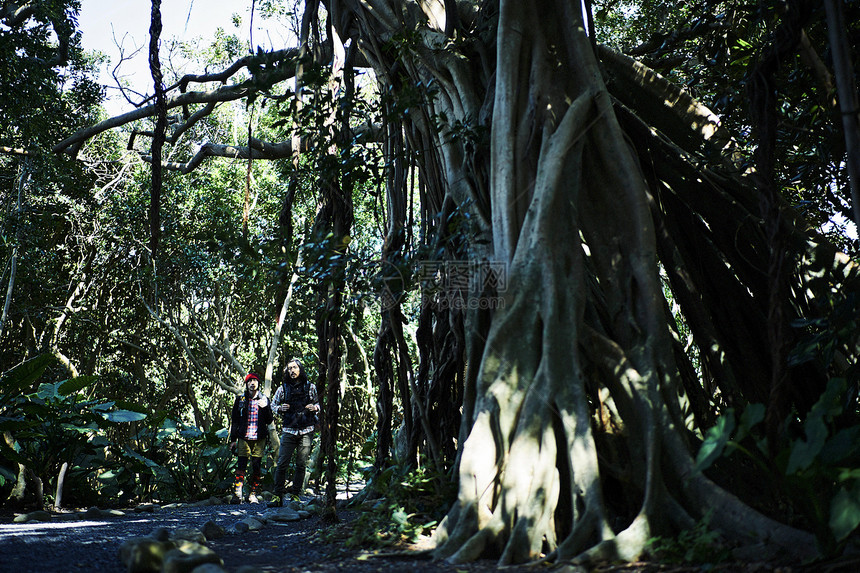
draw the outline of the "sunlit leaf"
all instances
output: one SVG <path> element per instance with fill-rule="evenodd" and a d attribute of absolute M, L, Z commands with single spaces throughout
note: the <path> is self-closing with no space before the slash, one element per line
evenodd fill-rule
<path fill-rule="evenodd" d="M 729 408 L 726 413 L 718 419 L 716 424 L 708 430 L 704 441 L 697 455 L 695 469 L 695 471 L 699 472 L 703 471 L 712 465 L 715 460 L 721 455 L 733 432 L 735 427 L 734 410 Z"/>
<path fill-rule="evenodd" d="M 147 415 L 127 410 L 121 409 L 108 412 L 102 414 L 106 419 L 112 422 L 120 422 L 118 423 L 140 421 L 145 419 Z"/>

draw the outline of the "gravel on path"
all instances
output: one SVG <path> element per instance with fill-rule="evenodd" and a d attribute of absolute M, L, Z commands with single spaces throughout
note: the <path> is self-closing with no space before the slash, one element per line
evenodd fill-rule
<path fill-rule="evenodd" d="M 64 520 L 62 514 L 53 516 L 50 521 L 12 522 L 12 515 L 0 515 L 0 573 L 70 573 L 74 572 L 127 573 L 119 556 L 119 548 L 126 539 L 151 535 L 158 527 L 173 531 L 180 528 L 201 529 L 207 521 L 213 521 L 226 529 L 246 517 L 261 513 L 266 509 L 264 504 L 244 505 L 219 504 L 202 506 L 182 505 L 149 512 L 123 511 L 124 515 L 87 519 Z M 228 535 L 209 540 L 206 544 L 224 561 L 224 569 L 230 573 L 237 573 L 242 566 L 264 573 L 332 572 L 351 571 L 360 573 L 401 572 L 481 573 L 498 570 L 494 561 L 486 560 L 472 564 L 455 566 L 439 561 L 432 561 L 415 552 L 392 551 L 375 553 L 347 547 L 341 542 L 325 543 L 317 533 L 326 528 L 317 515 L 287 523 L 270 521 L 260 530 Z M 356 514 L 343 510 L 339 515 L 342 523 L 350 521 Z M 516 573 L 519 568 L 505 569 Z"/>

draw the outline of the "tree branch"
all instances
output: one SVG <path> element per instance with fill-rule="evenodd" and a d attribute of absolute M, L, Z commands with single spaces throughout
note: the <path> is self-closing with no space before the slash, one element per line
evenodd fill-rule
<path fill-rule="evenodd" d="M 38 1 L 32 0 L 22 4 L 10 4 L 0 8 L 0 21 L 11 28 L 17 27 L 21 25 L 36 12 Z"/>
<path fill-rule="evenodd" d="M 126 113 L 107 119 L 93 126 L 80 130 L 68 138 L 57 144 L 53 149 L 54 153 L 62 153 L 74 147 L 103 132 L 132 122 L 150 117 L 155 114 L 155 105 L 151 104 Z M 237 100 L 247 96 L 253 91 L 248 82 L 203 92 L 190 92 L 172 96 L 167 98 L 166 103 L 167 109 L 171 109 L 192 104 L 216 102 L 220 103 Z"/>

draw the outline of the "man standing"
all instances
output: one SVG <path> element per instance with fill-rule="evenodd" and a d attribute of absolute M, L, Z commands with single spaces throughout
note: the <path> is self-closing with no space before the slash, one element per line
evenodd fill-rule
<path fill-rule="evenodd" d="M 299 496 L 303 491 L 307 462 L 311 449 L 312 438 L 316 423 L 316 414 L 320 409 L 316 387 L 308 379 L 302 364 L 296 359 L 291 359 L 284 369 L 282 385 L 276 390 L 272 400 L 273 410 L 282 415 L 282 433 L 280 439 L 280 449 L 274 477 L 274 482 L 276 498 L 268 505 L 273 506 L 282 506 L 286 492 L 286 472 L 294 450 L 296 454 L 296 466 L 289 494 Z"/>
<path fill-rule="evenodd" d="M 238 458 L 234 493 L 240 503 L 244 500 L 243 495 L 244 476 L 250 456 L 252 469 L 247 502 L 258 503 L 257 495 L 261 476 L 261 463 L 267 439 L 267 427 L 273 420 L 273 411 L 268 398 L 259 391 L 260 381 L 257 374 L 249 373 L 245 378 L 245 392 L 236 398 L 231 412 L 230 449 L 237 452 Z"/>

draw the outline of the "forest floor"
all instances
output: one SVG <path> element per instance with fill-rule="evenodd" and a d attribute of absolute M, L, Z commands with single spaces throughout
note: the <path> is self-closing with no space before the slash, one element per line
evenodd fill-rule
<path fill-rule="evenodd" d="M 639 563 L 601 566 L 585 569 L 544 566 L 520 566 L 499 568 L 494 560 L 483 560 L 473 563 L 456 565 L 429 559 L 422 551 L 428 543 L 403 543 L 397 546 L 374 550 L 352 547 L 347 544 L 357 517 L 356 511 L 341 510 L 338 525 L 325 526 L 317 516 L 286 523 L 269 522 L 260 530 L 228 535 L 210 540 L 207 544 L 224 561 L 224 569 L 230 573 L 306 573 L 316 572 L 339 573 L 344 571 L 362 573 L 399 572 L 485 573 L 491 571 L 526 572 L 563 570 L 569 573 L 666 573 L 722 572 L 755 573 L 808 573 L 812 572 L 843 573 L 860 570 L 858 561 L 791 567 L 779 567 L 765 563 L 735 563 L 704 566 Z M 128 509 L 123 516 L 90 520 L 13 523 L 14 514 L 0 508 L 0 570 L 21 573 L 57 573 L 74 572 L 125 573 L 126 569 L 120 560 L 118 550 L 123 541 L 131 537 L 147 536 L 157 528 L 199 528 L 207 521 L 215 521 L 226 528 L 243 517 L 265 509 L 264 505 L 224 505 L 183 506 L 152 513 L 138 513 Z"/>

